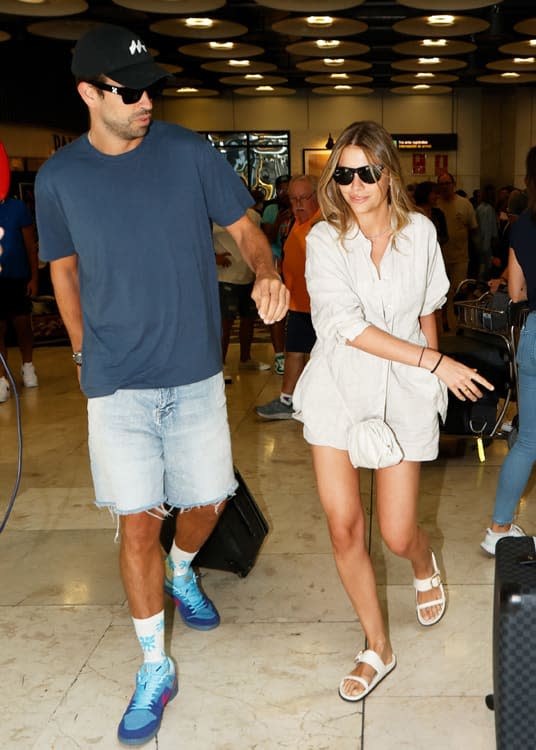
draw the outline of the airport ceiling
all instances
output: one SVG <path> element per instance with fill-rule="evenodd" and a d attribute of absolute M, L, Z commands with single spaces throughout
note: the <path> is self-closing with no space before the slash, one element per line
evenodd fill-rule
<path fill-rule="evenodd" d="M 155 56 L 174 76 L 164 95 L 178 97 L 215 96 L 291 96 L 304 89 L 313 95 L 364 96 L 381 89 L 403 95 L 449 94 L 457 88 L 478 87 L 498 91 L 536 84 L 536 0 L 271 0 L 0 0 L 0 121 L 36 122 L 69 128 L 84 126 L 85 115 L 76 95 L 69 69 L 72 46 L 81 34 L 99 23 L 115 23 L 129 28 L 142 38 Z"/>

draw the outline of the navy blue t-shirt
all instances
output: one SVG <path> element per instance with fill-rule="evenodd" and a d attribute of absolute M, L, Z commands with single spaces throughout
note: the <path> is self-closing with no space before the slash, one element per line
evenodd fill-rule
<path fill-rule="evenodd" d="M 31 273 L 22 229 L 33 225 L 33 219 L 29 209 L 22 200 L 8 198 L 0 202 L 0 226 L 4 228 L 4 235 L 1 241 L 2 251 L 0 258 L 0 277 L 14 279 L 26 279 L 30 277 Z"/>
<path fill-rule="evenodd" d="M 43 165 L 36 178 L 36 206 L 41 258 L 47 262 L 77 254 L 84 327 L 83 346 L 82 389 L 88 397 L 108 395 L 121 388 L 136 389 L 173 387 L 203 380 L 221 370 L 220 313 L 211 226 L 211 220 L 226 227 L 242 217 L 252 200 L 245 186 L 222 155 L 196 133 L 175 125 L 155 121 L 138 147 L 118 156 L 105 155 L 91 146 L 86 134 L 60 150 Z"/>
<path fill-rule="evenodd" d="M 510 234 L 510 247 L 514 250 L 516 258 L 523 271 L 527 285 L 528 302 L 530 311 L 536 310 L 536 223 L 528 210 L 525 210 L 512 226 Z"/>

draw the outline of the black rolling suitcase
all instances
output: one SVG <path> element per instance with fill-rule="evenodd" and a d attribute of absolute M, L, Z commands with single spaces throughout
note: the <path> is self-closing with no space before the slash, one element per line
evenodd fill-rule
<path fill-rule="evenodd" d="M 241 577 L 245 577 L 253 566 L 262 543 L 268 532 L 268 525 L 254 498 L 238 470 L 235 467 L 235 475 L 239 485 L 234 496 L 230 498 L 213 532 L 195 557 L 194 564 L 196 566 L 234 572 Z M 175 532 L 175 515 L 173 511 L 163 522 L 160 537 L 163 548 L 168 552 L 172 545 Z"/>
<path fill-rule="evenodd" d="M 499 541 L 496 550 L 493 640 L 493 670 L 495 719 L 497 750 L 529 750 L 536 747 L 536 549 L 533 537 L 507 537 Z"/>

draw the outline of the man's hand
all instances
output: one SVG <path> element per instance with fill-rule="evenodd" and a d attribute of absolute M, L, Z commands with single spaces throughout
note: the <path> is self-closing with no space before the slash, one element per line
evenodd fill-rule
<path fill-rule="evenodd" d="M 37 296 L 38 292 L 38 279 L 33 277 L 29 280 L 27 287 L 27 295 L 33 298 Z"/>
<path fill-rule="evenodd" d="M 280 320 L 286 315 L 289 306 L 290 294 L 288 290 L 282 282 L 278 274 L 273 272 L 257 276 L 251 295 L 256 304 L 259 316 L 265 324 L 269 325 Z"/>

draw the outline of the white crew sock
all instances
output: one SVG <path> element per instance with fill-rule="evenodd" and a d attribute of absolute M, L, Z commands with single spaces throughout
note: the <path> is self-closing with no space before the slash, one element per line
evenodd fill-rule
<path fill-rule="evenodd" d="M 169 555 L 173 563 L 175 575 L 186 575 L 188 572 L 192 562 L 198 552 L 187 552 L 179 548 L 174 541 L 171 548 Z"/>
<path fill-rule="evenodd" d="M 288 394 L 282 393 L 280 395 L 280 400 L 283 404 L 287 406 L 291 406 L 292 404 L 292 394 Z"/>
<path fill-rule="evenodd" d="M 165 658 L 164 635 L 164 609 L 162 611 L 148 618 L 138 619 L 132 618 L 136 633 L 143 652 L 145 663 L 150 662 L 155 663 L 160 662 Z"/>

